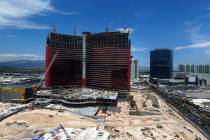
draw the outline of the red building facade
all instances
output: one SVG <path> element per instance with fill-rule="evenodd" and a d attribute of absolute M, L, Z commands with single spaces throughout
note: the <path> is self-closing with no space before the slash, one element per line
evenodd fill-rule
<path fill-rule="evenodd" d="M 54 33 L 49 33 L 47 40 L 46 53 L 46 68 L 48 68 L 53 57 L 57 50 L 57 55 L 52 65 L 49 70 L 46 74 L 46 86 L 55 86 L 78 85 L 86 85 L 87 87 L 108 89 L 125 90 L 130 90 L 130 42 L 128 37 L 128 33 L 113 32 L 91 33 L 86 33 L 82 36 L 75 36 L 65 35 Z M 85 79 L 83 74 L 85 71 Z M 84 40 L 86 45 L 84 47 Z M 85 58 L 83 54 L 83 53 L 85 53 Z M 85 34 L 85 41 L 84 39 Z"/>

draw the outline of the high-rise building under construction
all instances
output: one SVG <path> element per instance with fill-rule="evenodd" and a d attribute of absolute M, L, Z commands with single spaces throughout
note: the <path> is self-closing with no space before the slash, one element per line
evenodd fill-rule
<path fill-rule="evenodd" d="M 112 89 L 121 90 L 129 90 L 130 88 L 130 42 L 128 33 L 114 32 L 107 32 L 97 33 L 83 32 L 82 36 L 70 35 L 66 35 L 55 33 L 49 33 L 47 38 L 46 51 L 46 86 L 59 86 L 78 85 L 90 87 L 95 88 Z"/>

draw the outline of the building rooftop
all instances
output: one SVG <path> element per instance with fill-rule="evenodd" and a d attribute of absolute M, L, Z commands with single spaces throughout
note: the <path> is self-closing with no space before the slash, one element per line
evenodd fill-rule
<path fill-rule="evenodd" d="M 153 51 L 166 50 L 172 51 L 172 49 L 168 48 L 154 48 L 156 49 L 152 50 Z"/>

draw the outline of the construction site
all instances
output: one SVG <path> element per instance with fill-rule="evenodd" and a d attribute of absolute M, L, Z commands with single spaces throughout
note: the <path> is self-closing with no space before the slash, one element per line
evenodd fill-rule
<path fill-rule="evenodd" d="M 118 99 L 115 109 L 111 109 L 107 105 L 105 109 L 103 106 L 98 106 L 98 110 L 95 114 L 87 115 L 87 113 L 94 109 L 90 107 L 81 109 L 83 108 L 66 107 L 62 105 L 50 103 L 42 106 L 32 106 L 32 104 L 25 104 L 23 109 L 18 111 L 9 117 L 4 118 L 0 123 L 0 139 L 47 139 L 76 139 L 97 139 L 107 139 L 122 140 L 120 139 L 133 140 L 143 139 L 147 140 L 156 139 L 198 140 L 200 139 L 205 140 L 209 139 L 206 137 L 191 124 L 183 118 L 175 111 L 170 107 L 158 96 L 149 88 L 145 87 L 144 89 L 131 91 L 129 97 Z M 1 103 L 1 112 L 7 113 L 16 108 L 20 108 L 20 105 L 9 103 Z"/>
<path fill-rule="evenodd" d="M 150 140 L 160 139 L 191 140 L 207 140 L 208 136 L 191 122 L 186 119 L 180 112 L 175 109 L 158 94 L 149 83 L 142 80 L 138 81 L 134 88 L 131 88 L 130 79 L 130 62 L 131 58 L 130 53 L 130 41 L 128 37 L 129 33 L 112 32 L 92 33 L 88 32 L 84 32 L 82 36 L 65 35 L 56 33 L 49 33 L 47 38 L 46 53 L 46 65 L 45 78 L 42 78 L 29 88 L 19 88 L 6 85 L 0 91 L 1 98 L 0 111 L 1 109 L 0 120 L 0 139 L 14 139 L 20 140 L 24 139 L 41 140 L 64 140 L 68 139 L 77 140 L 105 140 L 109 139 L 118 140 L 137 140 L 141 139 Z M 3 83 L 5 81 L 3 76 Z"/>

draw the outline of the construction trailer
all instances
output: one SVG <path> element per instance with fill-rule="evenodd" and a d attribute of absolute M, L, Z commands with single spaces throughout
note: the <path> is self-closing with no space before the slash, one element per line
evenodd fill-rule
<path fill-rule="evenodd" d="M 83 86 L 94 88 L 110 89 L 125 90 L 130 91 L 130 62 L 131 64 L 130 55 L 130 46 L 129 33 L 113 32 L 92 33 L 88 32 L 84 32 L 82 36 L 71 35 L 67 35 L 56 33 L 49 33 L 47 38 L 46 51 L 46 69 L 48 68 L 53 57 L 57 52 L 57 55 L 51 67 L 46 73 L 46 87 L 59 86 L 65 86 L 72 85 Z"/>

